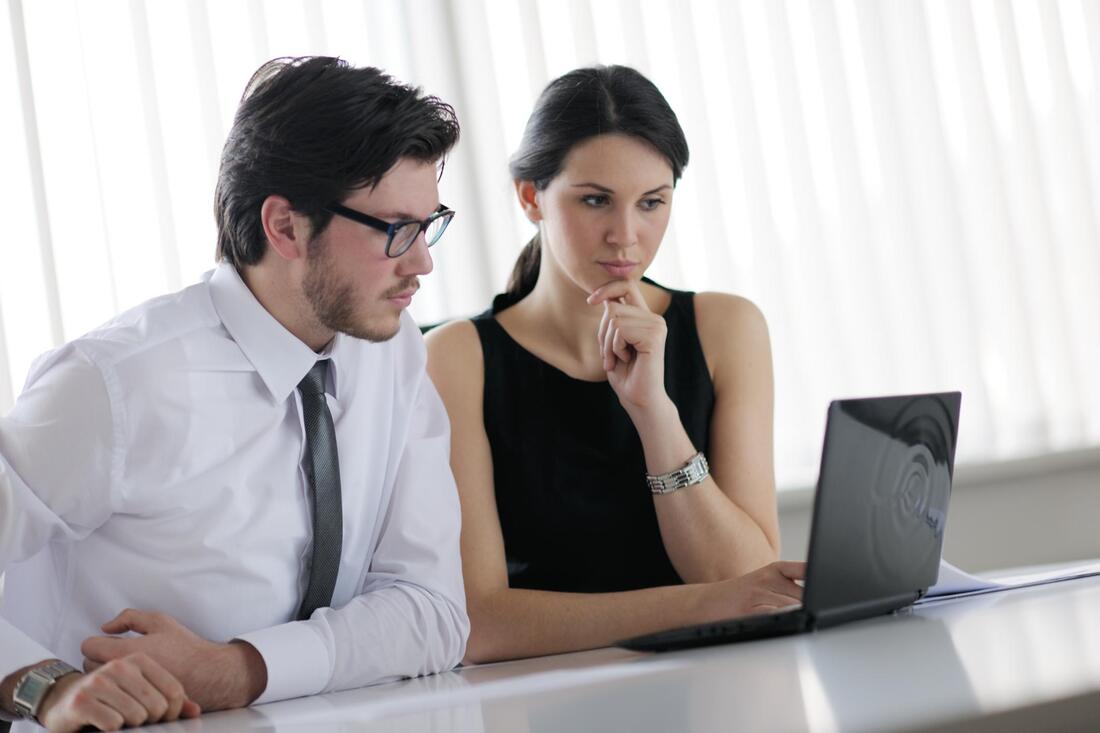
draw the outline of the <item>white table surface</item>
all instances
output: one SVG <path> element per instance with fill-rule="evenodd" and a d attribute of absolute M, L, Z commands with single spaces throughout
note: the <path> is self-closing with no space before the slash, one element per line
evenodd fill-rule
<path fill-rule="evenodd" d="M 640 731 L 874 731 L 934 728 L 962 719 L 997 714 L 999 721 L 1021 721 L 1029 706 L 1041 706 L 1045 717 L 1077 696 L 1078 715 L 1083 701 L 1100 731 L 1100 578 L 1090 578 L 934 604 L 809 634 L 663 654 L 644 654 L 608 649 L 471 667 L 430 677 L 208 715 L 196 720 L 151 727 L 146 730 L 178 733 L 246 731 L 403 731 L 411 733 L 481 733 L 619 730 Z"/>

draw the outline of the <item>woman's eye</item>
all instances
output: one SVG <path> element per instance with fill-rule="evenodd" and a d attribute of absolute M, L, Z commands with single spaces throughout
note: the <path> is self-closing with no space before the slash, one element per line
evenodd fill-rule
<path fill-rule="evenodd" d="M 582 197 L 581 200 L 584 204 L 594 207 L 599 207 L 606 206 L 609 202 L 609 196 L 602 194 L 590 194 Z"/>
<path fill-rule="evenodd" d="M 663 199 L 658 197 L 653 198 L 643 199 L 640 203 L 641 209 L 648 211 L 653 211 L 665 203 Z"/>

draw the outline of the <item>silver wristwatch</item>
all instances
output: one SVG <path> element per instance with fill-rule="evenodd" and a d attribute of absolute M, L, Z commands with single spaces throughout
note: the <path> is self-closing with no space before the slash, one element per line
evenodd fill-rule
<path fill-rule="evenodd" d="M 706 479 L 709 474 L 709 466 L 703 453 L 698 451 L 682 468 L 666 473 L 658 475 L 646 475 L 647 484 L 653 494 L 667 494 L 692 485 L 700 483 Z"/>
<path fill-rule="evenodd" d="M 79 670 L 62 661 L 55 661 L 43 666 L 33 669 L 24 675 L 16 684 L 13 695 L 13 704 L 17 713 L 23 717 L 37 720 L 37 715 L 42 701 L 48 692 L 59 678 Z"/>

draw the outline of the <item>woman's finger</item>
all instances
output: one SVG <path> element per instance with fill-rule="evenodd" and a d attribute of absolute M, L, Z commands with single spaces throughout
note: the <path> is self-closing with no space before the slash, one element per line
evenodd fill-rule
<path fill-rule="evenodd" d="M 607 301 L 603 305 L 603 312 L 597 334 L 597 340 L 600 350 L 600 354 L 603 361 L 603 369 L 608 370 L 605 344 L 605 339 L 611 316 Z"/>
<path fill-rule="evenodd" d="M 782 575 L 777 575 L 768 579 L 764 587 L 767 592 L 781 595 L 794 600 L 790 602 L 796 602 L 801 601 L 803 592 L 802 586 L 799 585 L 792 580 Z"/>
<path fill-rule="evenodd" d="M 784 576 L 793 580 L 805 580 L 806 563 L 802 561 L 776 561 L 770 565 Z"/>
<path fill-rule="evenodd" d="M 642 296 L 638 281 L 632 280 L 613 280 L 599 287 L 588 296 L 588 303 L 592 305 L 610 300 L 620 300 L 625 304 L 649 310 L 648 305 Z"/>
<path fill-rule="evenodd" d="M 627 363 L 633 361 L 633 355 L 621 328 L 615 320 L 612 320 L 613 337 L 612 340 L 612 349 L 617 358 L 622 362 Z"/>
<path fill-rule="evenodd" d="M 778 595 L 766 595 L 755 599 L 748 610 L 749 614 L 773 613 L 781 610 L 788 609 L 799 604 L 799 600 L 793 600 L 784 596 Z"/>
<path fill-rule="evenodd" d="M 614 326 L 633 350 L 640 353 L 656 353 L 663 344 L 661 337 L 663 330 L 661 321 L 655 320 L 651 317 L 629 317 L 616 316 L 613 320 Z"/>
<path fill-rule="evenodd" d="M 603 357 L 603 367 L 605 371 L 612 371 L 616 365 L 616 356 L 614 352 L 613 344 L 615 332 L 613 317 L 608 317 L 608 324 L 604 334 L 602 353 Z"/>

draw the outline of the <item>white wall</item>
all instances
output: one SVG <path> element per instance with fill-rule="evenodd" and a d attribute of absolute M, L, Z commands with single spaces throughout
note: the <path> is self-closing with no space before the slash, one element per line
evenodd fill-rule
<path fill-rule="evenodd" d="M 960 466 L 956 471 L 945 536 L 944 558 L 968 571 L 974 571 L 1100 558 L 1100 449 L 1090 449 L 984 466 Z M 812 502 L 811 488 L 781 493 L 779 504 L 784 559 L 804 559 L 807 550 Z"/>

